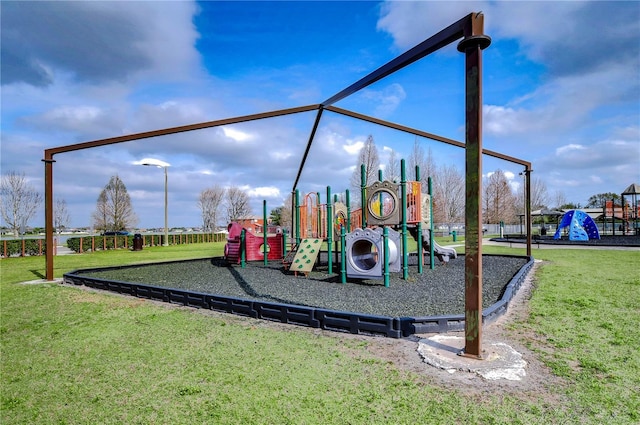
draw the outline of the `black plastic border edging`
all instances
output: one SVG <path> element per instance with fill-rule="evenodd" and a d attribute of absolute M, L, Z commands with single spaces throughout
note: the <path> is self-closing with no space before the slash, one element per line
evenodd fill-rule
<path fill-rule="evenodd" d="M 197 308 L 209 309 L 220 312 L 326 330 L 356 334 L 383 336 L 393 338 L 400 338 L 423 333 L 442 333 L 452 331 L 464 330 L 464 315 L 453 315 L 414 317 L 393 317 L 370 315 L 288 304 L 275 303 L 202 293 L 180 289 L 87 277 L 78 273 L 102 270 L 109 270 L 141 266 L 140 265 L 76 270 L 63 275 L 64 283 L 85 286 L 151 300 L 155 300 Z M 524 281 L 534 262 L 533 257 L 528 257 L 528 262 L 515 274 L 507 285 L 500 300 L 491 306 L 483 310 L 483 323 L 490 324 L 506 312 L 510 302 Z"/>

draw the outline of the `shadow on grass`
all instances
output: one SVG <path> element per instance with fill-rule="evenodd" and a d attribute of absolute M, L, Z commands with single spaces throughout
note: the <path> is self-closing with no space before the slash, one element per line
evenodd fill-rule
<path fill-rule="evenodd" d="M 45 275 L 40 271 L 38 270 L 30 270 L 30 272 L 38 278 L 41 279 L 45 279 Z"/>

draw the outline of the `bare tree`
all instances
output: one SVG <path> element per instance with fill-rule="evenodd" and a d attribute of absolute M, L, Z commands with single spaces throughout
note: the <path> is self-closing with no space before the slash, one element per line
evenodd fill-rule
<path fill-rule="evenodd" d="M 399 161 L 397 157 L 397 152 L 392 149 L 389 155 L 387 166 L 385 168 L 385 180 L 391 181 L 400 182 L 400 165 Z"/>
<path fill-rule="evenodd" d="M 416 166 L 419 166 L 420 170 L 421 184 L 426 188 L 428 177 L 432 177 L 433 178 L 436 172 L 436 167 L 430 147 L 428 150 L 426 156 L 418 138 L 416 136 L 414 143 L 409 159 L 407 174 L 408 179 L 416 180 Z"/>
<path fill-rule="evenodd" d="M 106 191 L 107 190 L 103 189 L 100 194 L 97 200 L 96 209 L 92 215 L 93 229 L 104 232 L 108 229 L 108 203 Z"/>
<path fill-rule="evenodd" d="M 538 178 L 532 178 L 531 183 L 531 209 L 537 209 L 546 208 L 548 204 L 549 200 L 547 188 L 545 182 Z"/>
<path fill-rule="evenodd" d="M 556 209 L 561 209 L 566 205 L 569 203 L 566 196 L 564 192 L 560 190 L 556 190 L 554 193 L 553 198 L 553 207 Z"/>
<path fill-rule="evenodd" d="M 24 174 L 19 174 L 16 172 L 12 171 L 7 174 L 2 176 L 0 183 L 0 213 L 7 226 L 12 229 L 14 236 L 20 235 L 20 229 L 24 230 L 29 222 L 35 215 L 42 202 L 42 195 L 32 186 L 28 182 Z"/>
<path fill-rule="evenodd" d="M 55 203 L 54 212 L 54 226 L 57 232 L 60 233 L 60 231 L 68 226 L 70 221 L 70 216 L 67 207 L 67 202 L 63 199 L 57 199 Z"/>
<path fill-rule="evenodd" d="M 355 189 L 353 193 L 352 200 L 357 203 L 360 199 L 361 177 L 361 165 L 364 164 L 366 169 L 365 185 L 369 185 L 378 180 L 378 170 L 380 167 L 379 155 L 372 135 L 369 135 L 364 145 L 361 149 L 358 158 L 356 166 L 351 178 L 351 186 Z"/>
<path fill-rule="evenodd" d="M 485 219 L 485 223 L 497 223 L 501 221 L 508 223 L 514 223 L 516 215 L 516 198 L 513 193 L 508 181 L 503 171 L 498 169 L 487 176 L 483 184 L 483 199 L 484 203 L 483 214 Z"/>
<path fill-rule="evenodd" d="M 102 191 L 98 197 L 96 209 L 92 216 L 94 228 L 103 231 L 118 231 L 125 230 L 136 225 L 138 220 L 132 206 L 130 197 L 124 184 L 119 177 L 116 175 L 111 177 L 109 182 Z"/>
<path fill-rule="evenodd" d="M 200 194 L 198 200 L 198 206 L 201 211 L 203 223 L 203 229 L 206 231 L 214 231 L 218 223 L 218 215 L 220 207 L 224 198 L 225 189 L 218 185 L 212 187 L 204 190 Z"/>
<path fill-rule="evenodd" d="M 292 194 L 289 194 L 285 200 L 284 205 L 280 207 L 279 214 L 279 225 L 284 228 L 289 229 L 289 231 L 292 231 L 293 224 L 292 203 Z"/>
<path fill-rule="evenodd" d="M 436 175 L 432 177 L 434 197 L 434 222 L 443 223 L 450 227 L 454 223 L 460 222 L 464 221 L 465 195 L 465 179 L 462 173 L 453 165 L 443 165 L 437 169 Z"/>
<path fill-rule="evenodd" d="M 249 201 L 249 195 L 237 186 L 230 186 L 225 192 L 226 217 L 228 222 L 232 222 L 239 219 L 243 219 L 249 217 L 252 213 Z"/>

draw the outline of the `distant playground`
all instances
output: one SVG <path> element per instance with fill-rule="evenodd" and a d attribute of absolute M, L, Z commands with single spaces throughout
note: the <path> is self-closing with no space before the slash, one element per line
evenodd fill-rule
<path fill-rule="evenodd" d="M 532 211 L 532 216 L 542 217 L 542 222 L 534 239 L 537 243 L 570 244 L 584 244 L 608 246 L 640 246 L 640 203 L 638 199 L 640 195 L 640 185 L 634 183 L 628 186 L 622 193 L 618 204 L 613 200 L 606 200 L 602 208 L 574 209 L 561 211 L 549 210 Z M 525 234 L 504 234 L 501 230 L 500 237 L 491 240 L 512 242 L 525 239 Z M 554 234 L 549 233 L 555 229 Z M 548 222 L 546 217 L 551 217 Z"/>

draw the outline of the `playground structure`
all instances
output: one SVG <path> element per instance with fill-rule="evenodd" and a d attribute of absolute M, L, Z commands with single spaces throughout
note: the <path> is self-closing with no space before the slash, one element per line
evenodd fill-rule
<path fill-rule="evenodd" d="M 238 223 L 235 222 L 228 225 L 228 235 L 227 242 L 224 249 L 224 255 L 227 260 L 232 263 L 240 264 L 243 256 L 246 261 L 257 261 L 265 259 L 265 253 L 267 260 L 280 260 L 284 251 L 284 235 L 279 227 L 274 235 L 266 237 L 266 245 L 264 237 L 260 237 L 245 229 Z M 266 226 L 264 226 L 264 232 L 266 232 Z"/>
<path fill-rule="evenodd" d="M 435 267 L 433 259 L 437 257 L 444 264 L 458 256 L 455 249 L 442 247 L 433 240 L 433 230 L 431 226 L 431 178 L 427 194 L 423 194 L 420 181 L 406 181 L 405 162 L 401 160 L 401 184 L 383 180 L 379 171 L 379 181 L 366 186 L 366 167 L 361 165 L 361 193 L 364 207 L 351 210 L 349 192 L 345 190 L 346 204 L 337 201 L 337 196 L 331 199 L 331 188 L 327 187 L 327 202 L 322 204 L 320 193 L 305 194 L 301 203 L 299 190 L 295 192 L 293 209 L 294 213 L 293 240 L 295 241 L 291 252 L 287 255 L 284 233 L 278 231 L 276 235 L 259 237 L 236 223 L 230 223 L 228 241 L 225 247 L 225 258 L 230 262 L 244 265 L 244 261 L 280 260 L 295 273 L 301 272 L 308 275 L 318 258 L 321 243 L 326 241 L 328 249 L 328 273 L 333 273 L 333 253 L 340 253 L 340 275 L 343 284 L 348 279 L 384 279 L 385 286 L 389 286 L 389 272 L 402 272 L 405 279 L 408 275 L 408 249 L 407 235 L 413 236 L 418 243 L 418 270 L 421 274 L 425 252 L 429 254 L 431 268 Z M 420 176 L 420 169 L 416 166 L 416 176 Z M 263 213 L 266 222 L 266 202 Z"/>
<path fill-rule="evenodd" d="M 568 210 L 563 216 L 554 236 L 554 239 L 560 239 L 562 230 L 567 227 L 569 227 L 568 236 L 570 241 L 586 241 L 590 239 L 600 239 L 599 231 L 595 222 L 589 215 L 582 211 L 578 210 Z"/>
<path fill-rule="evenodd" d="M 470 13 L 383 65 L 321 103 L 242 116 L 124 135 L 44 149 L 45 220 L 46 263 L 45 278 L 50 281 L 54 279 L 53 196 L 53 169 L 56 155 L 81 150 L 211 128 L 287 115 L 317 111 L 291 192 L 296 189 L 319 125 L 324 112 L 339 114 L 434 140 L 464 149 L 466 166 L 465 194 L 466 198 L 465 211 L 465 313 L 465 341 L 464 355 L 477 358 L 482 357 L 482 212 L 480 207 L 482 167 L 482 156 L 486 155 L 524 166 L 525 186 L 527 239 L 526 250 L 527 256 L 531 256 L 531 222 L 530 218 L 531 184 L 530 174 L 532 170 L 530 162 L 482 148 L 482 51 L 491 44 L 491 39 L 484 32 L 484 15 L 480 13 Z M 464 55 L 465 141 L 461 142 L 434 134 L 336 107 L 336 103 L 456 41 L 458 51 Z M 329 233 L 328 246 L 332 241 L 333 234 Z M 401 226 L 406 227 L 407 223 L 403 218 Z M 403 240 L 407 233 L 402 228 Z M 331 270 L 331 255 L 328 262 Z"/>
<path fill-rule="evenodd" d="M 605 201 L 602 218 L 605 223 L 610 217 L 611 221 L 611 227 L 613 235 L 615 235 L 616 229 L 616 222 L 620 223 L 618 230 L 624 235 L 640 235 L 640 203 L 639 199 L 640 191 L 640 185 L 635 183 L 628 186 L 621 194 L 620 205 L 616 205 L 614 199 Z"/>

